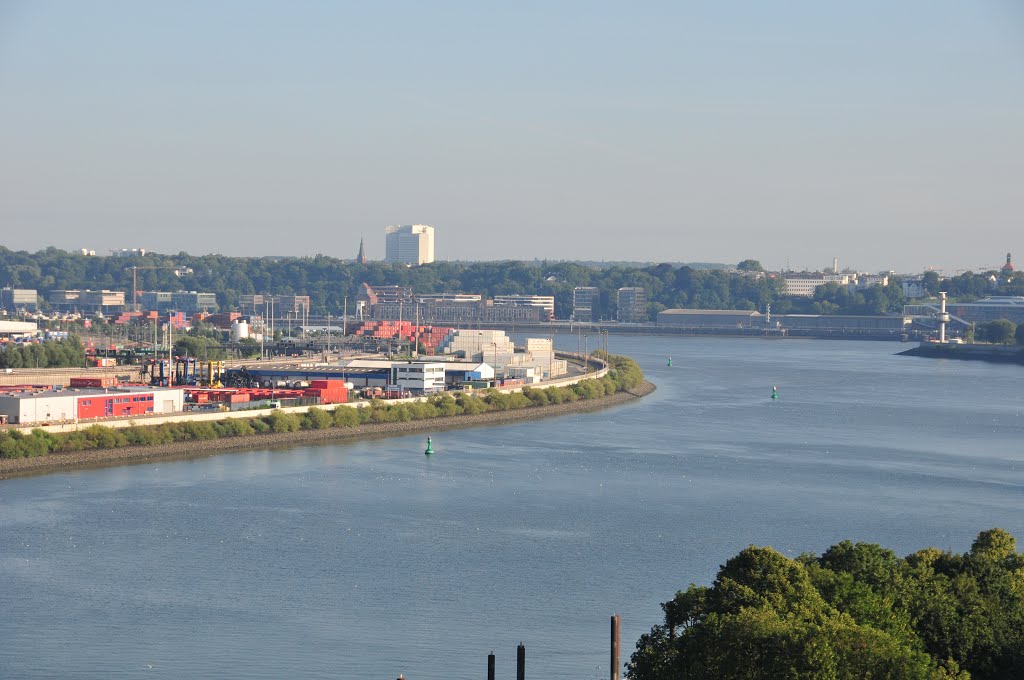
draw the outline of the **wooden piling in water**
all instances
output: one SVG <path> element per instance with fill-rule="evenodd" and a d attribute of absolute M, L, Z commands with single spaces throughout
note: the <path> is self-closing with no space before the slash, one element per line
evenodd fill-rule
<path fill-rule="evenodd" d="M 495 655 L 493 651 L 488 655 L 487 668 L 487 680 L 495 680 Z"/>
<path fill-rule="evenodd" d="M 517 680 L 525 680 L 525 658 L 526 656 L 525 647 L 521 641 L 517 648 Z"/>
<path fill-rule="evenodd" d="M 616 614 L 611 615 L 610 638 L 610 680 L 620 680 L 620 616 Z"/>

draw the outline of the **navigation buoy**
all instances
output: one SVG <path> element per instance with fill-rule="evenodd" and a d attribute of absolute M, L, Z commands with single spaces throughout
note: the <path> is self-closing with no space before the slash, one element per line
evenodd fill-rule
<path fill-rule="evenodd" d="M 669 357 L 667 362 L 667 366 L 671 368 L 673 364 L 672 357 Z"/>
<path fill-rule="evenodd" d="M 432 447 L 432 443 L 431 438 L 429 435 L 427 438 L 427 445 L 424 454 L 428 455 L 434 453 L 434 451 Z"/>
<path fill-rule="evenodd" d="M 773 385 L 771 398 L 773 399 L 773 400 L 778 398 L 778 394 L 777 387 Z"/>

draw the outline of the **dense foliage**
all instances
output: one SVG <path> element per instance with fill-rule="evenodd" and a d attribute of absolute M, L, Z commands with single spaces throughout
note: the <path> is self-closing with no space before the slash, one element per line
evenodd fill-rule
<path fill-rule="evenodd" d="M 437 262 L 416 268 L 370 261 L 367 265 L 325 256 L 305 257 L 238 257 L 147 254 L 144 258 L 88 257 L 51 248 L 35 253 L 0 248 L 0 285 L 36 289 L 42 294 L 54 289 L 84 288 L 132 291 L 132 265 L 151 268 L 136 270 L 139 290 L 202 290 L 216 293 L 221 307 L 236 308 L 241 293 L 309 294 L 314 314 L 341 313 L 346 297 L 351 305 L 364 281 L 372 285 L 408 285 L 420 293 L 473 292 L 491 296 L 501 294 L 542 294 L 556 297 L 556 318 L 569 318 L 572 310 L 572 290 L 578 286 L 593 286 L 601 289 L 594 313 L 597 318 L 613 318 L 617 288 L 637 285 L 647 289 L 652 317 L 660 309 L 680 307 L 764 310 L 769 302 L 776 313 L 882 313 L 898 310 L 904 301 L 898 280 L 883 288 L 851 293 L 838 286 L 824 287 L 814 299 L 785 297 L 783 280 L 763 274 L 759 261 L 748 259 L 739 263 L 737 272 L 661 264 L 638 267 L 619 265 L 602 267 L 565 262 Z M 963 299 L 989 294 L 1024 294 L 1024 278 L 992 288 L 987 275 L 966 273 L 942 282 L 941 287 Z M 930 272 L 925 284 L 934 292 L 941 288 L 937 274 Z M 175 269 L 192 273 L 177 277 Z"/>
<path fill-rule="evenodd" d="M 611 355 L 609 373 L 602 378 L 585 380 L 571 386 L 523 389 L 521 393 L 504 394 L 490 389 L 478 394 L 465 393 L 436 395 L 424 401 L 409 403 L 390 403 L 376 399 L 363 409 L 340 405 L 331 410 L 313 407 L 301 415 L 276 410 L 265 416 L 118 428 L 95 425 L 71 433 L 50 433 L 38 428 L 27 434 L 14 430 L 0 431 L 0 458 L 15 458 L 39 456 L 51 453 L 208 440 L 269 432 L 284 432 L 325 429 L 335 427 L 349 428 L 365 423 L 404 422 L 446 416 L 469 415 L 493 411 L 504 411 L 593 399 L 636 388 L 643 382 L 643 376 L 637 364 L 627 357 Z"/>
<path fill-rule="evenodd" d="M 749 546 L 722 566 L 712 587 L 692 586 L 662 605 L 665 620 L 639 639 L 627 676 L 633 680 L 742 680 L 881 678 L 935 680 L 942 678 L 989 680 L 1024 677 L 1024 555 L 1018 554 L 1013 536 L 998 528 L 980 533 L 969 552 L 961 555 L 928 547 L 902 559 L 878 545 L 845 541 L 828 549 L 823 555 L 789 559 L 770 548 Z"/>
<path fill-rule="evenodd" d="M 84 367 L 86 359 L 83 345 L 77 337 L 72 336 L 66 339 L 44 341 L 40 343 L 9 343 L 0 349 L 0 369 L 33 368 Z"/>
<path fill-rule="evenodd" d="M 975 334 L 975 340 L 985 342 L 1000 344 L 1012 344 L 1016 341 L 1017 325 L 1011 321 L 1004 319 L 1000 319 L 979 324 L 976 329 Z"/>

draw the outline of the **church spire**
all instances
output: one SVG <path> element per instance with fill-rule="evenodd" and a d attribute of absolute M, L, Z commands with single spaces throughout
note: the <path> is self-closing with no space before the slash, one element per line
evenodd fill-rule
<path fill-rule="evenodd" d="M 363 265 L 367 265 L 367 258 L 365 254 L 364 241 L 361 236 L 358 254 L 356 260 L 359 264 Z"/>

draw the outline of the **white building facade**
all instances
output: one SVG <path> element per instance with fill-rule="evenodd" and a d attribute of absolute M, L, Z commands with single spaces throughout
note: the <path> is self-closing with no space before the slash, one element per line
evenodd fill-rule
<path fill-rule="evenodd" d="M 400 263 L 410 265 L 420 265 L 434 262 L 434 228 L 427 225 L 415 224 L 417 225 L 394 225 L 386 227 L 385 262 L 390 263 Z"/>
<path fill-rule="evenodd" d="M 421 394 L 439 392 L 445 390 L 445 364 L 440 362 L 412 362 L 404 364 L 396 364 L 391 367 L 393 384 L 397 385 L 404 391 L 408 391 L 414 394 Z"/>
<path fill-rule="evenodd" d="M 816 287 L 830 283 L 836 283 L 842 286 L 847 286 L 851 283 L 849 274 L 821 273 L 787 273 L 783 274 L 785 284 L 785 295 L 813 297 Z"/>
<path fill-rule="evenodd" d="M 511 367 L 533 367 L 537 377 L 557 377 L 568 373 L 568 361 L 556 358 L 551 338 L 526 338 L 525 352 L 516 352 L 514 344 L 503 330 L 478 330 L 458 329 L 451 332 L 438 346 L 437 351 L 442 354 L 455 354 L 463 356 L 469 360 L 485 362 L 494 368 L 497 374 L 508 376 L 507 370 Z"/>
<path fill-rule="evenodd" d="M 494 305 L 502 306 L 536 307 L 545 311 L 548 319 L 553 318 L 555 301 L 553 296 L 527 295 L 495 295 L 493 299 Z"/>

